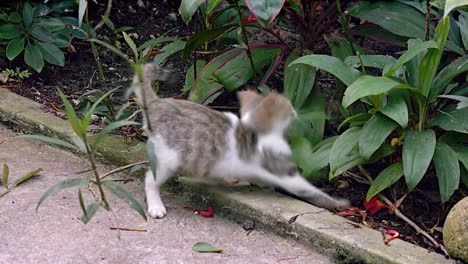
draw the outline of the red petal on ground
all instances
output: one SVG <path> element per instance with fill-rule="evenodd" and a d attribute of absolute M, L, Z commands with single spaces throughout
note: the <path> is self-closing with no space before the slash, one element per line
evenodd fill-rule
<path fill-rule="evenodd" d="M 367 211 L 371 214 L 374 214 L 384 208 L 388 208 L 390 207 L 376 197 L 374 197 L 369 200 L 369 201 L 364 200 L 364 206 Z"/>

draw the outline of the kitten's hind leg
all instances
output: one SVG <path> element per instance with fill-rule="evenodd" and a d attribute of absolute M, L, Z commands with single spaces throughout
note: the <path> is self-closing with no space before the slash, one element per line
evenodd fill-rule
<path fill-rule="evenodd" d="M 160 194 L 160 188 L 163 183 L 170 177 L 172 172 L 160 165 L 157 170 L 157 174 L 155 179 L 151 170 L 147 171 L 145 178 L 145 189 L 146 197 L 148 208 L 148 213 L 151 217 L 156 218 L 163 218 L 166 214 L 166 209 L 161 199 Z"/>

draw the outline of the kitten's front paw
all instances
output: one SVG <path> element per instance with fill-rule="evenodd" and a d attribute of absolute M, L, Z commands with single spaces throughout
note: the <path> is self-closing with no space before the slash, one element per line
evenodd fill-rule
<path fill-rule="evenodd" d="M 167 214 L 166 209 L 164 205 L 161 205 L 157 206 L 152 206 L 148 208 L 148 213 L 151 217 L 156 218 L 162 218 Z"/>

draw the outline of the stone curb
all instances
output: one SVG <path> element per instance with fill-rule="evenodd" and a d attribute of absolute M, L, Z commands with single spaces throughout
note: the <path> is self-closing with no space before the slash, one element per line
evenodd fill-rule
<path fill-rule="evenodd" d="M 241 222 L 247 218 L 252 219 L 279 234 L 293 236 L 301 242 L 308 244 L 340 263 L 456 263 L 446 259 L 441 255 L 436 253 L 430 253 L 425 249 L 398 239 L 391 242 L 391 246 L 384 245 L 381 233 L 332 214 L 328 211 L 316 207 L 303 202 L 269 190 L 247 187 L 215 187 L 203 184 L 192 179 L 181 177 L 176 186 L 199 197 L 208 195 L 213 203 L 229 218 Z M 0 89 L 0 117 L 2 121 L 14 123 L 17 129 L 29 133 L 39 133 L 68 140 L 75 135 L 67 122 L 51 114 L 45 113 L 40 109 L 41 105 L 4 89 Z M 144 153 L 129 153 L 127 148 L 132 145 L 117 137 L 110 137 L 98 150 L 103 160 L 118 165 L 124 165 L 144 159 Z"/>

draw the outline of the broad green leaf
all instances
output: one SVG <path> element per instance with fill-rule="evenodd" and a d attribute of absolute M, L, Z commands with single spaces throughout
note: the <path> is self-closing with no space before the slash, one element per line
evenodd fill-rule
<path fill-rule="evenodd" d="M 192 65 L 188 70 L 185 79 L 185 83 L 182 90 L 183 93 L 187 93 L 190 92 L 193 86 L 194 80 L 195 82 L 194 73 L 195 75 L 194 67 L 195 65 Z M 197 60 L 196 62 L 196 71 L 197 75 L 201 71 L 204 66 L 205 68 L 206 62 L 203 60 Z"/>
<path fill-rule="evenodd" d="M 264 27 L 268 27 L 271 22 L 275 19 L 281 10 L 286 0 L 272 0 L 264 1 L 248 0 L 244 0 L 247 6 L 251 13 L 257 17 L 259 23 Z"/>
<path fill-rule="evenodd" d="M 147 220 L 146 216 L 145 211 L 141 205 L 132 195 L 119 185 L 113 182 L 108 180 L 109 181 L 104 181 L 103 180 L 102 185 L 108 189 L 115 195 L 120 198 L 123 199 L 136 211 L 146 220 Z"/>
<path fill-rule="evenodd" d="M 84 215 L 81 217 L 81 221 L 85 224 L 87 224 L 92 218 L 98 210 L 100 208 L 100 204 L 95 202 L 90 204 L 86 207 L 87 216 Z"/>
<path fill-rule="evenodd" d="M 35 45 L 31 44 L 27 44 L 24 55 L 24 60 L 27 65 L 33 68 L 36 72 L 40 73 L 41 72 L 44 65 L 44 61 L 43 56 L 39 47 Z"/>
<path fill-rule="evenodd" d="M 468 108 L 461 108 L 463 109 L 458 109 L 448 113 L 441 113 L 437 116 L 430 120 L 426 125 L 433 126 L 437 126 L 447 131 L 454 131 L 467 134 L 468 132 Z"/>
<path fill-rule="evenodd" d="M 158 162 L 157 157 L 155 153 L 155 147 L 154 143 L 150 140 L 148 140 L 146 146 L 146 152 L 148 159 L 151 171 L 153 175 L 154 179 L 156 179 L 157 175 L 157 168 Z"/>
<path fill-rule="evenodd" d="M 80 120 L 77 116 L 75 111 L 73 107 L 66 97 L 60 89 L 58 89 L 58 92 L 61 99 L 66 109 L 66 114 L 69 122 L 77 136 L 83 139 L 86 137 L 86 128 L 83 127 Z"/>
<path fill-rule="evenodd" d="M 414 189 L 426 172 L 432 159 L 434 153 L 436 142 L 436 137 L 434 131 L 430 129 L 419 132 L 420 131 L 409 131 L 406 135 L 404 142 L 402 156 L 405 178 L 407 185 L 410 190 Z"/>
<path fill-rule="evenodd" d="M 291 67 L 296 64 L 306 64 L 311 66 L 328 72 L 332 74 L 340 80 L 346 85 L 349 85 L 355 81 L 361 74 L 359 71 L 347 65 L 341 60 L 337 58 L 331 56 L 325 55 L 306 55 L 295 60 L 287 66 Z"/>
<path fill-rule="evenodd" d="M 40 49 L 45 61 L 46 61 L 52 64 L 60 66 L 64 66 L 65 59 L 64 54 L 58 47 L 52 44 L 38 41 L 36 42 L 38 46 Z"/>
<path fill-rule="evenodd" d="M 396 95 L 394 96 L 388 96 L 389 100 L 389 101 L 380 111 L 381 113 L 397 122 L 402 128 L 405 128 L 408 124 L 408 109 L 405 100 L 402 96 Z"/>
<path fill-rule="evenodd" d="M 31 25 L 33 20 L 33 11 L 32 7 L 29 2 L 25 2 L 23 6 L 22 14 L 24 26 L 27 30 Z"/>
<path fill-rule="evenodd" d="M 63 140 L 57 138 L 40 135 L 20 135 L 16 137 L 19 138 L 24 138 L 38 140 L 43 142 L 52 144 L 57 145 L 68 148 L 78 150 L 78 149 L 76 146 L 69 143 Z"/>
<path fill-rule="evenodd" d="M 468 55 L 465 55 L 452 62 L 445 67 L 440 71 L 438 73 L 434 80 L 433 86 L 429 93 L 429 102 L 434 102 L 437 98 L 438 95 L 444 92 L 448 84 L 457 76 L 467 71 L 468 71 Z"/>
<path fill-rule="evenodd" d="M 468 146 L 459 144 L 455 144 L 457 145 L 450 145 L 450 146 L 456 153 L 456 157 L 465 168 L 466 169 L 468 170 Z M 466 143 L 466 140 L 465 142 L 462 143 Z"/>
<path fill-rule="evenodd" d="M 297 110 L 298 114 L 298 120 L 303 121 L 306 129 L 307 138 L 311 141 L 312 144 L 316 144 L 323 139 L 325 127 L 326 115 L 325 103 L 325 99 L 320 90 L 318 86 L 314 86 L 308 97 L 305 100 L 300 109 Z"/>
<path fill-rule="evenodd" d="M 9 169 L 8 165 L 4 163 L 3 166 L 2 176 L 1 181 L 2 185 L 7 189 L 9 189 L 8 183 L 9 173 Z"/>
<path fill-rule="evenodd" d="M 314 152 L 309 140 L 303 137 L 299 138 L 295 138 L 291 140 L 290 144 L 293 154 L 293 158 L 297 165 L 302 171 L 303 176 L 313 181 L 318 181 L 317 174 L 320 170 L 328 165 L 330 152 L 333 142 L 329 142 L 318 149 Z"/>
<path fill-rule="evenodd" d="M 308 97 L 312 90 L 314 85 L 316 72 L 315 68 L 309 65 L 305 64 L 296 64 L 290 67 L 286 67 L 284 81 L 284 91 L 285 95 L 292 103 L 295 109 L 300 109 Z"/>
<path fill-rule="evenodd" d="M 112 51 L 113 52 L 117 55 L 121 57 L 126 61 L 128 61 L 128 55 L 124 54 L 124 53 L 114 46 L 106 42 L 96 39 L 89 39 L 88 41 L 97 43 Z"/>
<path fill-rule="evenodd" d="M 455 144 L 462 144 L 468 142 L 468 134 L 459 133 L 455 132 L 444 132 L 438 139 L 438 141 L 440 141 L 450 145 Z"/>
<path fill-rule="evenodd" d="M 338 34 L 333 34 L 329 35 L 324 35 L 324 38 L 328 45 L 330 49 L 333 56 L 342 60 L 344 60 L 349 57 L 355 55 L 355 51 L 356 49 L 357 51 L 358 47 L 357 45 L 352 46 L 348 39 Z M 354 46 L 354 51 L 353 49 Z"/>
<path fill-rule="evenodd" d="M 463 48 L 464 46 L 465 50 L 468 50 L 468 12 L 462 11 L 463 10 L 458 10 L 460 14 L 459 15 L 458 20 L 456 23 L 458 24 L 462 42 L 463 42 Z"/>
<path fill-rule="evenodd" d="M 29 32 L 32 37 L 37 40 L 40 41 L 48 43 L 55 41 L 55 39 L 52 33 L 46 29 L 42 27 L 37 24 L 33 24 L 30 29 Z"/>
<path fill-rule="evenodd" d="M 361 134 L 359 138 L 359 150 L 360 154 L 364 159 L 368 160 L 375 151 L 380 148 L 380 147 L 393 130 L 398 126 L 398 124 L 385 116 L 378 114 L 376 114 L 363 126 Z"/>
<path fill-rule="evenodd" d="M 435 150 L 433 159 L 437 174 L 441 199 L 443 203 L 449 200 L 451 196 L 454 192 L 458 188 L 460 180 L 460 168 L 459 163 L 457 159 L 455 151 L 448 145 L 441 142 L 437 142 Z"/>
<path fill-rule="evenodd" d="M 197 78 L 189 95 L 188 100 L 200 103 L 223 87 L 224 86 L 213 78 L 213 75 L 216 70 L 234 57 L 239 55 L 243 50 L 241 49 L 232 49 L 214 58 L 207 64 L 203 68 L 200 72 L 198 72 Z"/>
<path fill-rule="evenodd" d="M 99 132 L 96 136 L 95 140 L 93 144 L 96 145 L 97 145 L 113 130 L 123 126 L 138 125 L 139 123 L 133 121 L 129 121 L 121 120 L 123 121 L 119 121 L 113 122 L 111 123 Z"/>
<path fill-rule="evenodd" d="M 349 14 L 362 20 L 371 22 L 397 35 L 407 37 L 424 39 L 424 32 L 425 18 L 424 14 L 412 7 L 406 5 L 398 1 L 361 1 L 347 9 Z"/>
<path fill-rule="evenodd" d="M 196 33 L 191 36 L 186 43 L 183 52 L 183 58 L 186 59 L 191 55 L 193 51 L 197 49 L 206 43 L 216 39 L 228 33 L 237 27 L 237 24 L 228 24 L 217 28 L 209 29 L 202 31 Z"/>
<path fill-rule="evenodd" d="M 38 203 L 36 207 L 36 212 L 37 212 L 39 207 L 47 197 L 56 193 L 64 189 L 78 186 L 82 183 L 82 179 L 68 179 L 63 181 L 62 181 L 52 186 L 43 194 Z"/>
<path fill-rule="evenodd" d="M 139 60 L 139 55 L 138 50 L 134 42 L 128 35 L 126 32 L 122 32 L 124 39 L 128 45 L 131 49 L 134 55 L 136 60 L 135 62 L 138 62 Z"/>
<path fill-rule="evenodd" d="M 426 54 L 420 63 L 419 68 L 419 88 L 422 94 L 427 97 L 432 87 L 433 81 L 439 65 L 445 45 L 450 27 L 450 19 L 447 17 L 441 20 L 440 20 L 434 34 L 434 41 L 439 44 L 439 49 L 430 49 Z"/>
<path fill-rule="evenodd" d="M 13 183 L 13 187 L 15 187 L 23 183 L 29 179 L 36 175 L 42 171 L 42 168 L 38 168 L 40 169 L 37 169 L 27 173 L 27 174 L 18 179 Z"/>
<path fill-rule="evenodd" d="M 214 73 L 214 78 L 225 87 L 228 91 L 232 91 L 244 84 L 254 75 L 246 52 L 243 50 L 239 55 L 229 60 L 217 70 Z M 250 45 L 253 62 L 256 72 L 261 72 L 262 68 L 269 64 L 273 63 L 274 60 L 281 50 L 278 46 L 265 45 L 259 46 Z"/>
<path fill-rule="evenodd" d="M 373 155 L 367 160 L 366 160 L 364 164 L 371 164 L 377 162 L 382 161 L 382 159 L 392 154 L 396 151 L 395 147 L 394 147 L 389 144 L 385 143 L 376 151 L 375 151 Z"/>
<path fill-rule="evenodd" d="M 330 166 L 330 173 L 329 178 L 331 179 L 345 171 L 365 161 L 359 154 L 358 147 L 358 141 L 362 130 L 361 127 L 352 127 L 347 130 L 335 140 L 331 149 L 330 154 L 329 160 Z"/>
<path fill-rule="evenodd" d="M 183 41 L 177 40 L 165 46 L 161 49 L 159 50 L 163 52 L 164 53 L 157 54 L 154 58 L 154 62 L 160 64 L 164 61 L 169 57 L 174 54 L 184 49 L 185 45 L 185 42 Z"/>
<path fill-rule="evenodd" d="M 385 168 L 375 179 L 372 183 L 367 193 L 366 197 L 366 201 L 368 201 L 383 190 L 394 184 L 396 182 L 403 176 L 403 167 L 401 162 L 399 162 L 391 165 Z"/>
<path fill-rule="evenodd" d="M 223 251 L 222 249 L 218 249 L 213 246 L 210 244 L 203 242 L 197 242 L 192 246 L 192 250 L 196 252 L 205 253 L 222 253 Z"/>
<path fill-rule="evenodd" d="M 460 109 L 468 107 L 468 97 L 464 96 L 452 95 L 442 95 L 438 96 L 438 97 L 450 99 L 458 101 L 457 105 L 457 109 Z"/>
<path fill-rule="evenodd" d="M 404 46 L 409 37 L 407 37 L 395 34 L 389 31 L 384 29 L 378 25 L 371 23 L 367 22 L 360 25 L 352 27 L 350 30 L 351 34 L 356 35 L 362 35 L 367 36 L 372 39 L 376 39 L 377 40 L 386 42 L 390 44 Z"/>
<path fill-rule="evenodd" d="M 423 51 L 427 50 L 428 49 L 439 49 L 439 44 L 434 41 L 427 41 L 418 44 L 410 48 L 401 55 L 398 59 L 395 64 L 385 75 L 386 76 L 391 76 L 401 67 L 406 63 L 419 54 Z"/>
<path fill-rule="evenodd" d="M 17 39 L 12 39 L 8 44 L 6 48 L 6 54 L 7 58 L 11 61 L 12 60 L 21 53 L 24 49 L 24 45 L 25 43 L 24 38 L 15 38 Z"/>
<path fill-rule="evenodd" d="M 396 62 L 396 59 L 390 56 L 386 55 L 360 55 L 359 57 L 357 56 L 351 56 L 346 58 L 344 62 L 348 65 L 354 68 L 361 68 L 363 63 L 365 67 L 370 67 L 374 68 L 383 69 L 387 65 L 392 64 Z"/>
<path fill-rule="evenodd" d="M 454 9 L 461 6 L 465 6 L 468 5 L 467 1 L 465 0 L 445 0 L 445 6 L 444 13 L 444 17 L 447 17 L 450 12 Z"/>
<path fill-rule="evenodd" d="M 81 128 L 85 134 L 91 120 L 92 116 L 95 112 L 97 107 L 101 104 L 101 102 L 105 99 L 111 94 L 117 90 L 119 88 L 115 88 L 108 91 L 97 99 L 86 113 L 81 121 Z"/>
<path fill-rule="evenodd" d="M 468 188 L 468 170 L 465 168 L 464 167 L 460 167 L 460 176 L 461 180 L 465 186 L 466 187 Z"/>
<path fill-rule="evenodd" d="M 401 85 L 401 83 L 391 78 L 387 77 L 377 77 L 366 75 L 364 75 L 352 83 L 346 90 L 344 94 L 342 105 L 346 108 L 359 99 L 371 95 L 375 95 L 387 92 L 394 87 Z"/>
<path fill-rule="evenodd" d="M 173 42 L 177 40 L 176 38 L 166 37 L 162 36 L 157 38 L 148 40 L 138 47 L 138 50 L 142 50 L 149 47 L 162 43 L 169 42 Z"/>
<path fill-rule="evenodd" d="M 179 12 L 181 15 L 183 20 L 187 25 L 193 15 L 198 9 L 201 4 L 205 2 L 205 0 L 182 0 L 179 8 Z"/>
<path fill-rule="evenodd" d="M 207 13 L 211 13 L 222 1 L 223 0 L 208 0 L 208 2 Z"/>
<path fill-rule="evenodd" d="M 65 23 L 61 20 L 57 18 L 46 18 L 48 19 L 44 19 L 37 23 L 37 25 L 42 26 L 40 27 L 44 28 L 49 31 L 52 32 L 58 31 L 65 28 Z"/>
<path fill-rule="evenodd" d="M 342 127 L 346 124 L 351 124 L 351 126 L 360 126 L 365 124 L 371 117 L 372 116 L 368 113 L 358 113 L 358 114 L 351 116 L 342 121 L 338 127 L 337 130 L 340 131 Z"/>
<path fill-rule="evenodd" d="M 20 23 L 23 19 L 21 14 L 18 12 L 11 12 L 8 18 L 8 21 L 17 24 L 15 23 Z"/>

